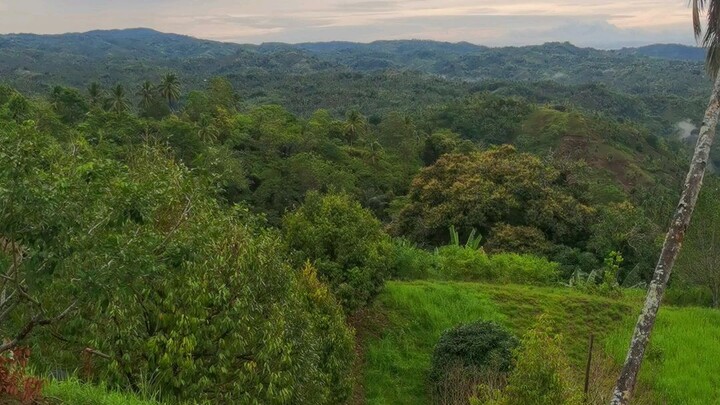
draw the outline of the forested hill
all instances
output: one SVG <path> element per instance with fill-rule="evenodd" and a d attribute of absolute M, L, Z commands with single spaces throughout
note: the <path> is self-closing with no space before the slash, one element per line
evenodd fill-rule
<path fill-rule="evenodd" d="M 646 46 L 634 48 L 624 48 L 619 51 L 620 53 L 645 56 L 664 59 L 693 61 L 696 62 L 702 62 L 705 60 L 706 52 L 704 48 L 690 46 L 678 44 L 654 44 Z"/>
<path fill-rule="evenodd" d="M 706 96 L 708 85 L 701 62 L 693 60 L 673 60 L 647 57 L 643 55 L 658 56 L 647 48 L 613 51 L 579 48 L 568 43 L 550 43 L 538 46 L 491 48 L 464 43 L 447 43 L 428 41 L 381 41 L 365 44 L 338 42 L 327 43 L 242 45 L 209 41 L 144 29 L 132 29 L 43 36 L 18 34 L 0 36 L 0 78 L 23 91 L 44 92 L 56 84 L 84 86 L 88 80 L 97 80 L 107 85 L 120 81 L 133 85 L 170 68 L 182 75 L 189 88 L 200 88 L 208 77 L 226 75 L 240 88 L 246 89 L 246 96 L 262 102 L 275 101 L 271 82 L 297 93 L 299 99 L 312 98 L 308 88 L 320 82 L 330 82 L 347 87 L 360 73 L 379 76 L 400 71 L 474 82 L 492 80 L 515 81 L 554 81 L 569 85 L 601 83 L 613 90 L 640 96 L 655 94 L 689 97 Z M 438 93 L 444 92 L 425 82 L 432 79 L 425 77 L 414 77 L 409 81 L 418 86 L 426 86 Z M 305 89 L 293 89 L 292 83 L 301 84 Z M 302 81 L 286 78 L 303 75 Z M 355 93 L 363 93 L 359 85 Z"/>

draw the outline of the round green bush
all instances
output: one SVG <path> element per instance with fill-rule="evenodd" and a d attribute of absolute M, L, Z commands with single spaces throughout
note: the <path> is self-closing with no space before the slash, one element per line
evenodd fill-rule
<path fill-rule="evenodd" d="M 472 323 L 458 326 L 444 332 L 435 347 L 432 359 L 429 380 L 434 385 L 441 384 L 454 368 L 472 369 L 481 372 L 487 371 L 492 372 L 508 372 L 512 365 L 512 352 L 518 345 L 518 340 L 505 328 L 492 321 L 479 321 Z"/>

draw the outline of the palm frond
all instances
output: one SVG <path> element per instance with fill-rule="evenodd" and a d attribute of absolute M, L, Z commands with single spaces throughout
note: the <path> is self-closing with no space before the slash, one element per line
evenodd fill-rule
<path fill-rule="evenodd" d="M 701 43 L 703 47 L 707 48 L 706 67 L 709 75 L 714 79 L 716 78 L 720 67 L 720 0 L 691 0 L 691 4 L 693 17 L 693 28 L 696 39 L 700 40 L 702 37 Z M 700 15 L 702 11 L 707 11 L 707 25 L 704 31 L 704 36 Z"/>

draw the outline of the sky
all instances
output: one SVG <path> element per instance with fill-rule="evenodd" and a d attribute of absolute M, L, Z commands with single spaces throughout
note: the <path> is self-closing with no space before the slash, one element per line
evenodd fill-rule
<path fill-rule="evenodd" d="M 454 42 L 465 41 L 477 44 L 495 46 L 539 44 L 550 41 L 569 41 L 577 45 L 601 48 L 614 48 L 655 43 L 677 43 L 694 44 L 691 26 L 691 16 L 687 0 L 637 0 L 633 1 L 573 0 L 316 0 L 0 0 L 0 33 L 33 33 L 48 34 L 106 29 L 144 27 L 208 39 L 240 43 L 329 41 L 334 40 L 365 42 L 382 39 L 428 39 Z"/>

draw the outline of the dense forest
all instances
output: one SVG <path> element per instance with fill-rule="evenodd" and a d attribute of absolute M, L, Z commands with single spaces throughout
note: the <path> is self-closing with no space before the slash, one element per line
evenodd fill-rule
<path fill-rule="evenodd" d="M 53 36 L 0 35 L 0 323 L 0 355 L 0 388 L 23 403 L 97 397 L 98 403 L 171 403 L 337 404 L 342 403 L 523 403 L 542 395 L 550 403 L 604 403 L 611 389 L 602 378 L 615 372 L 628 318 L 633 318 L 641 290 L 650 279 L 681 183 L 709 87 L 695 48 L 659 47 L 603 51 L 556 43 L 520 48 L 495 48 L 424 41 L 385 41 L 368 44 L 345 43 L 234 45 L 139 29 Z M 718 306 L 720 293 L 715 267 L 716 243 L 699 228 L 691 233 L 667 299 L 673 305 Z M 606 338 L 591 393 L 581 394 L 581 370 L 588 334 Z M 642 381 L 641 397 L 649 402 L 674 393 L 672 383 L 652 375 Z M 718 182 L 712 177 L 698 209 L 700 221 L 716 221 Z M 694 308 L 696 317 L 716 317 L 714 311 Z M 544 378 L 555 382 L 533 387 Z M 697 387 L 697 399 L 708 393 Z"/>

